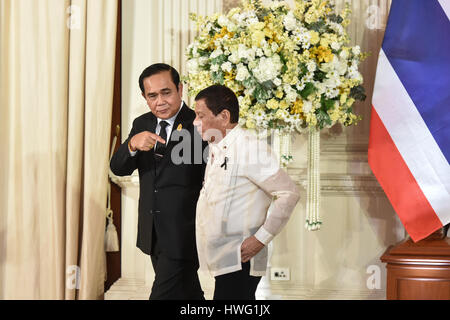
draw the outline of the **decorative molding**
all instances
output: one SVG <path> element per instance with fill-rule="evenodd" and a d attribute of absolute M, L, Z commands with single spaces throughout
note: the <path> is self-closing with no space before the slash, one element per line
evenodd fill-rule
<path fill-rule="evenodd" d="M 382 289 L 371 290 L 367 289 L 366 290 L 358 289 L 353 290 L 349 289 L 338 289 L 308 288 L 304 286 L 280 284 L 272 281 L 271 284 L 271 289 L 272 295 L 269 299 L 280 300 L 384 300 L 386 296 L 386 291 Z"/>
<path fill-rule="evenodd" d="M 366 195 L 368 194 L 376 196 L 381 196 L 385 193 L 373 175 L 332 174 L 321 174 L 321 191 L 323 195 L 334 196 L 339 195 L 344 196 Z M 120 177 L 110 173 L 110 180 L 122 188 L 139 188 L 139 177 L 136 171 L 133 175 L 129 176 Z M 306 188 L 307 180 L 306 168 L 289 168 L 288 173 L 297 184 L 303 188 Z"/>
<path fill-rule="evenodd" d="M 367 144 L 363 143 L 348 144 L 342 143 L 329 143 L 323 142 L 321 148 L 321 157 L 322 161 L 334 161 L 357 162 L 361 162 L 368 165 L 368 156 L 367 154 L 368 148 Z"/>
<path fill-rule="evenodd" d="M 342 195 L 350 196 L 361 195 L 363 196 L 369 194 L 375 196 L 380 196 L 385 194 L 378 182 L 373 175 L 343 174 L 338 174 L 322 173 L 320 180 L 321 190 L 322 194 L 330 196 Z M 296 183 L 298 185 L 306 189 L 307 179 L 306 168 L 289 168 L 288 173 Z"/>
<path fill-rule="evenodd" d="M 275 300 L 384 300 L 387 292 L 383 289 L 372 290 L 328 289 L 316 288 L 314 289 L 303 286 L 292 284 L 282 284 L 271 281 L 270 289 L 271 295 L 265 298 Z M 105 293 L 105 300 L 148 300 L 151 288 L 145 285 L 145 281 L 137 279 L 127 279 L 121 278 L 113 284 L 109 291 Z M 206 299 L 211 299 L 213 287 L 205 286 L 202 282 L 202 289 L 204 290 Z"/>

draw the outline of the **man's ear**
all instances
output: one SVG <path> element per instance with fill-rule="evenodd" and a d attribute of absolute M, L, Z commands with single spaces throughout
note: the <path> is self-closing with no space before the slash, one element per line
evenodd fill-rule
<path fill-rule="evenodd" d="M 142 95 L 145 100 L 146 98 L 145 93 L 141 91 L 141 95 Z"/>
<path fill-rule="evenodd" d="M 221 119 L 226 123 L 230 123 L 231 121 L 231 114 L 229 110 L 225 109 L 220 112 Z"/>
<path fill-rule="evenodd" d="M 178 91 L 180 95 L 181 97 L 183 93 L 183 85 L 181 81 L 178 85 Z"/>

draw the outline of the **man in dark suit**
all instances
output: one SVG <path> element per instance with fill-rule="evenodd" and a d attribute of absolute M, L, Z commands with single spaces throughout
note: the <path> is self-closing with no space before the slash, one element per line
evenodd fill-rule
<path fill-rule="evenodd" d="M 144 70 L 139 79 L 141 91 L 151 111 L 135 119 L 129 137 L 119 148 L 112 158 L 110 165 L 113 173 L 120 176 L 131 175 L 136 168 L 139 172 L 140 189 L 137 246 L 146 254 L 151 255 L 155 276 L 150 299 L 204 299 L 197 272 L 198 266 L 195 233 L 195 223 L 196 205 L 203 180 L 205 167 L 203 152 L 207 145 L 203 142 L 192 124 L 196 114 L 182 100 L 182 86 L 178 72 L 167 64 L 154 64 Z"/>

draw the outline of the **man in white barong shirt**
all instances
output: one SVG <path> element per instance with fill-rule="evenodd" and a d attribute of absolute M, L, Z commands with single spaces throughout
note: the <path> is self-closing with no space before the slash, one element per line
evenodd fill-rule
<path fill-rule="evenodd" d="M 207 268 L 215 278 L 214 300 L 232 299 L 247 300 L 254 300 L 256 288 L 262 276 L 266 274 L 267 260 L 267 245 L 281 230 L 287 222 L 299 198 L 299 191 L 286 172 L 279 167 L 279 162 L 265 141 L 259 140 L 253 132 L 242 128 L 238 125 L 239 113 L 239 105 L 235 93 L 225 86 L 215 85 L 202 90 L 196 97 L 196 117 L 194 124 L 204 140 L 209 142 L 209 155 L 204 182 L 197 205 L 196 228 L 197 247 L 201 269 Z"/>

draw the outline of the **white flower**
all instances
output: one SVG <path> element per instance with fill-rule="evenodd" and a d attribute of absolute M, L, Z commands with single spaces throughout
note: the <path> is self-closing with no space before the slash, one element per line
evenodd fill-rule
<path fill-rule="evenodd" d="M 236 14 L 232 15 L 231 19 L 235 21 L 238 25 L 242 25 L 243 22 L 245 17 L 243 14 L 235 13 Z"/>
<path fill-rule="evenodd" d="M 349 53 L 348 50 L 345 49 L 341 51 L 339 55 L 340 58 L 344 60 L 347 60 L 348 58 Z"/>
<path fill-rule="evenodd" d="M 198 62 L 199 66 L 204 66 L 208 63 L 209 59 L 209 58 L 204 56 L 199 58 L 198 57 Z"/>
<path fill-rule="evenodd" d="M 300 83 L 296 85 L 296 89 L 299 91 L 302 91 L 305 87 L 306 84 L 304 80 L 302 79 Z"/>
<path fill-rule="evenodd" d="M 344 34 L 344 28 L 339 24 L 334 22 L 330 22 L 329 25 L 331 29 L 337 33 L 337 34 L 342 35 Z"/>
<path fill-rule="evenodd" d="M 360 47 L 361 46 L 357 45 L 356 46 L 352 48 L 352 53 L 355 55 L 359 55 L 361 52 Z"/>
<path fill-rule="evenodd" d="M 240 61 L 241 60 L 239 56 L 238 51 L 234 51 L 228 58 L 228 60 L 232 63 L 237 65 Z"/>
<path fill-rule="evenodd" d="M 329 87 L 325 89 L 325 96 L 330 99 L 335 98 L 339 93 L 339 91 L 338 90 L 331 87 Z"/>
<path fill-rule="evenodd" d="M 226 62 L 222 64 L 221 69 L 225 72 L 231 72 L 232 70 L 232 64 L 230 62 Z"/>
<path fill-rule="evenodd" d="M 312 107 L 312 102 L 308 100 L 304 100 L 303 103 L 303 105 L 302 109 L 304 113 L 309 113 L 311 111 Z"/>
<path fill-rule="evenodd" d="M 256 17 L 251 17 L 246 19 L 246 23 L 245 21 L 244 24 L 251 25 L 255 24 L 259 22 L 258 18 L 255 16 Z"/>
<path fill-rule="evenodd" d="M 220 15 L 217 21 L 218 24 L 222 27 L 226 27 L 229 23 L 229 21 L 227 17 L 223 15 Z"/>
<path fill-rule="evenodd" d="M 286 6 L 285 5 L 285 3 L 281 1 L 277 1 L 273 0 L 270 4 L 270 9 L 274 11 L 275 10 L 279 8 L 280 7 Z"/>
<path fill-rule="evenodd" d="M 273 52 L 271 48 L 266 41 L 267 40 L 264 40 L 260 43 L 262 43 L 264 54 L 267 57 L 271 57 L 273 54 Z"/>
<path fill-rule="evenodd" d="M 314 61 L 310 60 L 306 63 L 307 70 L 310 72 L 312 72 L 316 71 L 316 63 Z"/>
<path fill-rule="evenodd" d="M 244 45 L 243 44 L 239 44 L 238 49 L 238 55 L 239 59 L 246 59 L 250 61 L 255 59 L 255 50 L 249 49 Z"/>
<path fill-rule="evenodd" d="M 237 74 L 235 79 L 238 81 L 243 81 L 247 79 L 250 75 L 250 74 L 247 68 L 246 68 L 242 63 L 237 66 Z"/>
<path fill-rule="evenodd" d="M 223 54 L 224 54 L 224 53 L 221 48 L 218 48 L 212 52 L 210 56 L 211 59 L 217 58 L 219 56 Z"/>
<path fill-rule="evenodd" d="M 232 22 L 230 20 L 227 26 L 228 31 L 231 32 L 236 32 L 238 28 L 238 26 Z"/>
<path fill-rule="evenodd" d="M 330 46 L 331 46 L 332 49 L 336 51 L 340 49 L 341 45 L 340 43 L 336 42 L 332 42 Z"/>
<path fill-rule="evenodd" d="M 199 70 L 199 64 L 197 59 L 189 59 L 187 63 L 187 69 L 189 73 L 197 73 Z"/>
<path fill-rule="evenodd" d="M 286 95 L 286 100 L 291 103 L 296 101 L 298 95 L 295 89 L 292 88 L 289 84 L 285 84 L 283 87 L 283 89 Z"/>
<path fill-rule="evenodd" d="M 289 12 L 285 17 L 283 21 L 283 23 L 285 27 L 288 31 L 293 31 L 297 26 L 297 21 L 292 11 L 289 11 Z"/>
<path fill-rule="evenodd" d="M 282 68 L 282 64 L 279 56 L 275 54 L 275 55 L 270 58 L 261 57 L 257 66 L 253 71 L 253 74 L 260 83 L 267 81 L 272 80 L 278 76 Z"/>
<path fill-rule="evenodd" d="M 277 77 L 277 78 L 274 79 L 273 82 L 275 86 L 280 86 L 282 83 L 281 79 Z"/>
<path fill-rule="evenodd" d="M 275 52 L 277 51 L 279 47 L 277 43 L 276 42 L 272 42 L 271 46 L 271 50 L 274 52 Z"/>
<path fill-rule="evenodd" d="M 257 48 L 255 52 L 256 54 L 256 56 L 260 57 L 264 55 L 264 53 L 262 49 L 261 48 Z"/>
<path fill-rule="evenodd" d="M 211 66 L 211 71 L 216 72 L 219 70 L 219 65 L 215 64 L 214 64 L 212 65 Z"/>

